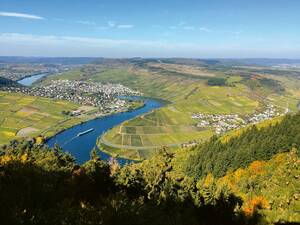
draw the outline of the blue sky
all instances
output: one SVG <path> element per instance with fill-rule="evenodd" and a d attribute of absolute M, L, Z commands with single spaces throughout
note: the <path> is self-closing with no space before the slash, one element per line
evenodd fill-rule
<path fill-rule="evenodd" d="M 197 0 L 154 0 L 150 1 L 134 0 L 30 0 L 23 1 L 16 0 L 0 0 L 0 55 L 49 56 L 93 56 L 116 57 L 195 57 L 200 58 L 231 57 L 244 57 L 300 58 L 300 0 L 211 0 L 207 1 Z"/>

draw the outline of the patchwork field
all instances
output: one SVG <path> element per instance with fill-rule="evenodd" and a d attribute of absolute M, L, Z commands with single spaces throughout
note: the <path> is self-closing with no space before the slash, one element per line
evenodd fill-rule
<path fill-rule="evenodd" d="M 210 127 L 201 128 L 196 127 L 197 121 L 191 118 L 194 113 L 215 114 L 238 114 L 242 116 L 263 110 L 269 103 L 277 106 L 283 110 L 287 108 L 296 110 L 300 98 L 299 93 L 299 80 L 288 77 L 281 77 L 270 74 L 248 72 L 248 69 L 210 69 L 198 66 L 161 63 L 147 63 L 137 66 L 132 65 L 113 67 L 106 67 L 102 65 L 89 65 L 83 69 L 47 78 L 51 79 L 75 79 L 105 82 L 120 83 L 142 92 L 147 96 L 169 100 L 171 103 L 162 108 L 124 123 L 114 128 L 99 138 L 98 145 L 107 152 L 128 158 L 140 159 L 147 158 L 163 146 L 167 146 L 171 150 L 193 142 L 201 142 L 212 136 L 216 132 Z M 224 85 L 208 85 L 208 79 L 224 79 Z M 284 86 L 285 91 L 278 91 Z"/>
<path fill-rule="evenodd" d="M 211 127 L 203 128 L 196 127 L 197 120 L 192 119 L 193 113 L 222 114 L 226 114 L 237 113 L 242 115 L 253 112 L 261 107 L 258 101 L 248 98 L 246 89 L 242 86 L 236 87 L 208 87 L 198 82 L 198 88 L 192 93 L 187 93 L 188 97 L 177 101 L 153 112 L 126 122 L 103 135 L 99 142 L 105 150 L 109 146 L 115 148 L 115 154 L 119 148 L 123 151 L 118 153 L 127 157 L 133 154 L 132 150 L 135 150 L 134 158 L 142 158 L 147 157 L 163 146 L 171 148 L 181 147 L 181 144 L 188 143 L 192 141 L 202 142 L 210 137 L 215 133 Z M 144 152 L 148 150 L 146 154 Z"/>
<path fill-rule="evenodd" d="M 82 119 L 70 117 L 62 114 L 63 109 L 70 111 L 75 110 L 80 106 L 64 101 L 55 101 L 50 99 L 37 97 L 27 96 L 19 94 L 0 92 L 0 145 L 7 143 L 11 140 L 23 137 L 33 137 L 41 134 L 44 136 L 50 136 L 66 128 L 79 123 Z"/>

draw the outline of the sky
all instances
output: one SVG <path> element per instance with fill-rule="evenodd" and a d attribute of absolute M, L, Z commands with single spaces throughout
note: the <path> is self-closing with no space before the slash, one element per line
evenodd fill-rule
<path fill-rule="evenodd" d="M 300 0 L 175 0 L 46 0 L 0 0 L 0 56 L 47 56 L 110 57 L 114 58 L 133 57 L 181 57 L 204 58 L 300 58 Z"/>

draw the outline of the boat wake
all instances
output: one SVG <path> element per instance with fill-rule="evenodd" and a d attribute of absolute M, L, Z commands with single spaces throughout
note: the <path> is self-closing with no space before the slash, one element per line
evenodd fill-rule
<path fill-rule="evenodd" d="M 68 144 L 80 136 L 74 136 L 74 137 L 69 140 L 68 140 L 61 145 L 61 147 L 63 147 Z"/>
<path fill-rule="evenodd" d="M 80 132 L 75 136 L 69 140 L 65 142 L 60 146 L 63 147 L 71 142 L 77 138 L 78 138 L 91 132 L 95 130 L 92 128 L 85 131 L 81 132 Z"/>

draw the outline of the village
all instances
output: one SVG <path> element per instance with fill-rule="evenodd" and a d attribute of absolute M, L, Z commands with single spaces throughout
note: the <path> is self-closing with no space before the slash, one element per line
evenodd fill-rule
<path fill-rule="evenodd" d="M 245 116 L 244 118 L 241 117 L 237 114 L 220 114 L 216 115 L 210 114 L 200 114 L 202 113 L 192 115 L 192 119 L 195 119 L 200 121 L 195 125 L 200 128 L 208 127 L 212 127 L 215 129 L 215 133 L 218 134 L 222 134 L 230 130 L 235 129 L 249 125 L 254 124 L 256 124 L 265 120 L 288 113 L 288 109 L 287 111 L 286 109 L 284 113 L 280 113 L 279 110 L 272 105 L 268 105 L 264 111 Z"/>
<path fill-rule="evenodd" d="M 25 64 L 11 63 L 13 64 L 5 63 L 0 63 L 0 76 L 14 81 L 18 81 L 24 78 L 39 74 L 51 74 L 65 72 L 75 68 L 79 66 L 80 65 L 72 65 L 52 64 Z"/>
<path fill-rule="evenodd" d="M 66 100 L 80 105 L 96 107 L 99 111 L 100 115 L 109 114 L 113 112 L 125 111 L 127 109 L 131 106 L 126 100 L 118 98 L 120 96 L 134 96 L 141 95 L 141 93 L 134 91 L 129 88 L 119 84 L 101 83 L 81 81 L 59 80 L 53 80 L 48 84 L 43 86 L 29 87 L 6 87 L 1 89 L 9 92 L 13 92 L 20 93 L 33 96 L 44 97 L 62 100 Z M 80 115 L 80 112 L 71 112 L 75 115 Z"/>

